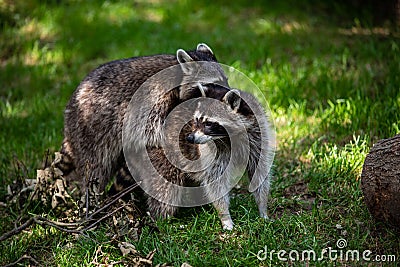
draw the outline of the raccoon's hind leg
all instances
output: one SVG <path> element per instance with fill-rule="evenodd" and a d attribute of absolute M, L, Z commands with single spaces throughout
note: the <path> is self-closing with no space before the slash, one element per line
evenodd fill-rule
<path fill-rule="evenodd" d="M 80 157 L 75 159 L 77 173 L 80 178 L 82 185 L 81 189 L 82 199 L 81 197 L 82 207 L 86 208 L 86 212 L 88 212 L 94 207 L 98 206 L 103 198 L 105 189 L 110 179 L 115 172 L 115 167 L 112 166 L 112 162 L 115 162 L 114 157 L 111 155 L 103 152 L 101 148 L 92 147 L 92 142 L 87 145 L 83 142 L 76 145 L 80 148 Z"/>
<path fill-rule="evenodd" d="M 67 138 L 64 138 L 61 150 L 60 149 L 61 159 L 60 161 L 56 163 L 56 167 L 60 169 L 63 173 L 63 175 L 67 175 L 73 171 L 75 170 L 74 160 L 73 162 L 74 157 L 71 149 L 70 146 L 69 142 Z"/>
<path fill-rule="evenodd" d="M 269 190 L 269 182 L 267 179 L 262 182 L 262 183 L 253 193 L 253 195 L 254 197 L 259 210 L 260 217 L 265 218 L 263 219 L 268 219 L 267 210 L 267 206 Z"/>
<path fill-rule="evenodd" d="M 56 166 L 62 171 L 64 176 L 68 182 L 73 182 L 77 184 L 78 188 L 80 188 L 81 200 L 80 206 L 83 208 L 88 208 L 97 205 L 100 199 L 99 197 L 104 189 L 99 183 L 99 178 L 103 176 L 102 168 L 97 167 L 101 165 L 96 161 L 96 154 L 87 153 L 88 151 L 92 152 L 94 149 L 83 149 L 84 153 L 76 149 L 76 147 L 84 147 L 85 143 L 79 143 L 80 139 L 69 139 L 70 134 L 67 134 L 63 141 L 62 148 L 60 152 L 62 155 L 62 159 Z"/>
<path fill-rule="evenodd" d="M 150 214 L 153 218 L 160 218 L 165 219 L 173 216 L 176 214 L 178 207 L 174 206 L 161 202 L 156 199 L 152 197 L 148 197 L 147 202 L 148 210 Z"/>
<path fill-rule="evenodd" d="M 147 188 L 151 187 L 151 192 L 147 199 L 147 204 L 148 210 L 150 214 L 153 218 L 161 218 L 165 219 L 175 215 L 178 209 L 178 207 L 172 204 L 177 203 L 181 196 L 179 190 L 174 190 L 170 183 L 165 180 L 161 179 L 154 179 L 150 178 L 149 180 L 144 180 L 142 181 Z"/>
<path fill-rule="evenodd" d="M 68 185 L 74 184 L 76 187 L 81 188 L 83 187 L 83 184 L 77 172 L 75 162 L 75 157 L 72 151 L 68 138 L 64 138 L 63 143 L 61 149 L 59 153 L 61 157 L 60 159 L 57 159 L 57 155 L 54 164 L 55 162 L 55 167 L 62 171 L 62 174 Z"/>
<path fill-rule="evenodd" d="M 127 166 L 124 157 L 122 162 L 121 160 L 120 163 L 120 167 L 116 174 L 116 178 L 114 183 L 111 189 L 111 194 L 119 192 L 128 187 L 136 183 L 136 182 L 132 176 Z"/>
<path fill-rule="evenodd" d="M 260 157 L 254 154 L 250 154 L 250 160 L 247 169 L 248 175 L 251 182 L 257 183 L 261 182 L 258 187 L 252 193 L 255 199 L 256 203 L 258 207 L 260 217 L 268 219 L 267 210 L 268 198 L 270 186 L 270 174 L 266 173 L 259 173 L 255 176 L 256 163 L 260 164 L 259 160 L 262 160 L 266 157 Z"/>
<path fill-rule="evenodd" d="M 176 214 L 180 202 L 181 204 L 182 193 L 179 187 L 184 185 L 187 179 L 187 174 L 183 172 L 178 168 L 171 164 L 166 156 L 162 148 L 148 148 L 147 152 L 152 165 L 153 170 L 147 170 L 141 166 L 135 166 L 134 171 L 139 173 L 133 173 L 136 179 L 136 174 L 140 179 L 140 186 L 145 191 L 148 196 L 147 201 L 148 210 L 152 217 L 167 218 Z"/>

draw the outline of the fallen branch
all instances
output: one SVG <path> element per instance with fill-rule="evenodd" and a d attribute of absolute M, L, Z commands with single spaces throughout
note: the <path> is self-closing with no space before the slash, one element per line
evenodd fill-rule
<path fill-rule="evenodd" d="M 136 184 L 134 184 L 125 189 L 120 192 L 119 192 L 110 198 L 110 202 L 104 205 L 100 208 L 97 210 L 96 210 L 87 217 L 87 220 L 91 220 L 95 215 L 110 207 L 111 206 L 117 201 L 123 197 L 127 194 L 131 192 L 139 185 Z"/>
<path fill-rule="evenodd" d="M 33 216 L 35 223 L 36 223 L 42 226 L 50 226 L 55 228 L 61 231 L 69 233 L 73 233 L 82 234 L 83 232 L 78 228 L 82 225 L 80 223 L 76 223 L 76 227 L 69 229 L 62 226 L 64 223 L 60 223 L 56 221 L 50 220 L 40 216 L 35 216 L 34 218 Z M 71 227 L 72 225 L 74 223 L 71 223 Z"/>
<path fill-rule="evenodd" d="M 105 219 L 111 216 L 117 212 L 118 211 L 124 208 L 125 208 L 126 205 L 124 205 L 116 209 L 110 213 L 108 213 L 104 216 L 97 220 L 93 223 L 84 228 L 83 231 L 85 231 L 89 230 L 93 228 L 99 223 Z"/>
<path fill-rule="evenodd" d="M 20 226 L 15 228 L 12 230 L 6 233 L 1 236 L 0 237 L 0 242 L 5 240 L 14 235 L 18 234 L 24 230 L 31 225 L 35 221 L 34 218 L 30 218 L 30 219 Z"/>
<path fill-rule="evenodd" d="M 12 263 L 2 266 L 4 267 L 8 267 L 15 266 L 19 263 L 24 260 L 28 260 L 32 262 L 37 266 L 41 265 L 38 263 L 40 262 L 38 262 L 32 257 L 28 255 L 24 255 L 16 261 Z"/>
<path fill-rule="evenodd" d="M 123 205 L 112 211 L 107 213 L 101 217 L 95 220 L 95 215 L 102 215 L 102 212 L 111 206 L 120 199 L 127 194 L 133 191 L 138 185 L 132 185 L 119 193 L 113 196 L 110 201 L 99 209 L 95 211 L 87 218 L 81 221 L 70 223 L 59 222 L 51 220 L 41 216 L 36 216 L 32 217 L 20 226 L 16 227 L 12 230 L 0 236 L 0 242 L 5 240 L 13 236 L 18 234 L 30 226 L 34 223 L 38 224 L 42 226 L 48 226 L 53 227 L 63 232 L 70 233 L 80 234 L 84 234 L 84 232 L 94 228 L 97 224 L 113 215 L 117 212 L 126 207 L 128 205 Z"/>

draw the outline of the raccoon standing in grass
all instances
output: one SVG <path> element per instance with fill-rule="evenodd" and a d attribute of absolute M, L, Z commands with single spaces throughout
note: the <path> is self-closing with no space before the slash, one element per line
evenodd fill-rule
<path fill-rule="evenodd" d="M 100 66 L 87 75 L 76 89 L 66 107 L 64 115 L 64 138 L 61 151 L 64 160 L 59 166 L 66 176 L 73 168 L 76 172 L 77 178 L 83 182 L 84 192 L 90 192 L 96 196 L 104 191 L 106 186 L 115 173 L 120 170 L 127 173 L 125 166 L 122 143 L 122 132 L 123 122 L 127 107 L 136 91 L 153 75 L 172 66 L 181 65 L 180 71 L 171 77 L 166 77 L 166 81 L 155 81 L 147 86 L 148 92 L 143 100 L 149 106 L 153 107 L 150 115 L 154 123 L 148 126 L 141 121 L 133 122 L 131 131 L 134 136 L 132 140 L 137 147 L 159 147 L 162 137 L 162 127 L 164 119 L 175 106 L 187 99 L 200 96 L 199 84 L 194 82 L 191 76 L 198 74 L 187 62 L 218 62 L 212 51 L 206 44 L 199 44 L 196 50 L 187 52 L 181 49 L 177 50 L 176 55 L 160 55 L 139 57 L 113 61 Z M 202 68 L 202 78 L 207 78 L 207 82 L 221 84 L 227 86 L 227 79 L 221 67 L 217 64 L 209 64 Z M 171 84 L 169 78 L 181 85 L 172 89 L 167 87 Z"/>
<path fill-rule="evenodd" d="M 229 170 L 232 163 L 232 169 L 241 168 L 246 170 L 250 181 L 249 190 L 254 196 L 259 212 L 260 217 L 267 219 L 267 204 L 270 186 L 270 170 L 274 155 L 274 136 L 272 131 L 273 127 L 269 118 L 265 115 L 265 111 L 253 95 L 233 88 L 222 97 L 222 105 L 216 101 L 211 101 L 210 105 L 204 106 L 202 102 L 198 102 L 193 118 L 192 131 L 187 137 L 187 141 L 197 144 L 201 154 L 210 155 L 215 155 L 213 159 L 205 159 L 208 163 L 205 169 L 193 175 L 192 179 L 203 185 L 208 185 L 205 190 L 205 196 L 213 201 L 213 205 L 217 211 L 224 229 L 231 230 L 234 225 L 229 212 L 229 191 L 236 183 L 235 176 L 235 170 Z"/>

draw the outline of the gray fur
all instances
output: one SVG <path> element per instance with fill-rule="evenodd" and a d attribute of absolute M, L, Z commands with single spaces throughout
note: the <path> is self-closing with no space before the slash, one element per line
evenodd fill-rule
<path fill-rule="evenodd" d="M 122 131 L 125 114 L 132 97 L 140 86 L 141 86 L 155 74 L 165 69 L 178 64 L 180 60 L 190 61 L 194 64 L 201 61 L 216 62 L 216 57 L 202 46 L 200 50 L 186 52 L 178 49 L 179 59 L 174 55 L 160 55 L 132 58 L 113 61 L 100 66 L 84 78 L 75 91 L 66 107 L 64 115 L 64 139 L 61 151 L 67 161 L 73 162 L 78 178 L 83 182 L 83 189 L 93 185 L 96 193 L 101 194 L 105 187 L 117 170 L 124 168 L 125 162 L 122 150 Z M 144 123 L 140 121 L 132 121 L 130 132 L 135 133 L 133 140 L 134 146 L 143 147 L 156 147 L 160 144 L 162 137 L 162 127 L 163 121 L 170 111 L 182 101 L 188 98 L 200 96 L 201 92 L 195 89 L 197 83 L 188 83 L 182 86 L 166 92 L 165 85 L 159 81 L 155 81 L 147 86 L 148 92 L 141 95 L 142 101 L 153 108 L 151 114 L 154 124 L 143 128 Z M 226 84 L 226 78 L 219 66 L 214 66 L 207 74 L 216 76 L 210 78 Z M 190 67 L 181 65 L 184 73 L 179 73 L 169 79 L 179 79 L 178 83 L 187 80 L 192 81 L 185 71 L 190 71 Z"/>

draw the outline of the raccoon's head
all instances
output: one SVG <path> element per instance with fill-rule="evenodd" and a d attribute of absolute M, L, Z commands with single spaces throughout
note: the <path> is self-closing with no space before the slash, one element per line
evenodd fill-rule
<path fill-rule="evenodd" d="M 183 75 L 179 92 L 179 98 L 183 100 L 203 95 L 203 92 L 199 91 L 198 84 L 217 84 L 222 86 L 229 87 L 227 78 L 222 68 L 217 62 L 217 60 L 213 52 L 210 47 L 203 43 L 197 45 L 196 50 L 187 52 L 182 49 L 178 49 L 176 53 L 177 60 L 180 66 Z"/>
<path fill-rule="evenodd" d="M 211 99 L 204 98 L 205 101 L 199 101 L 194 116 L 192 124 L 192 132 L 185 138 L 188 142 L 196 144 L 203 144 L 213 140 L 224 140 L 229 138 L 230 134 L 243 133 L 246 129 L 252 125 L 252 115 L 251 111 L 245 102 L 241 98 L 239 90 L 233 89 L 226 92 L 220 100 Z"/>

